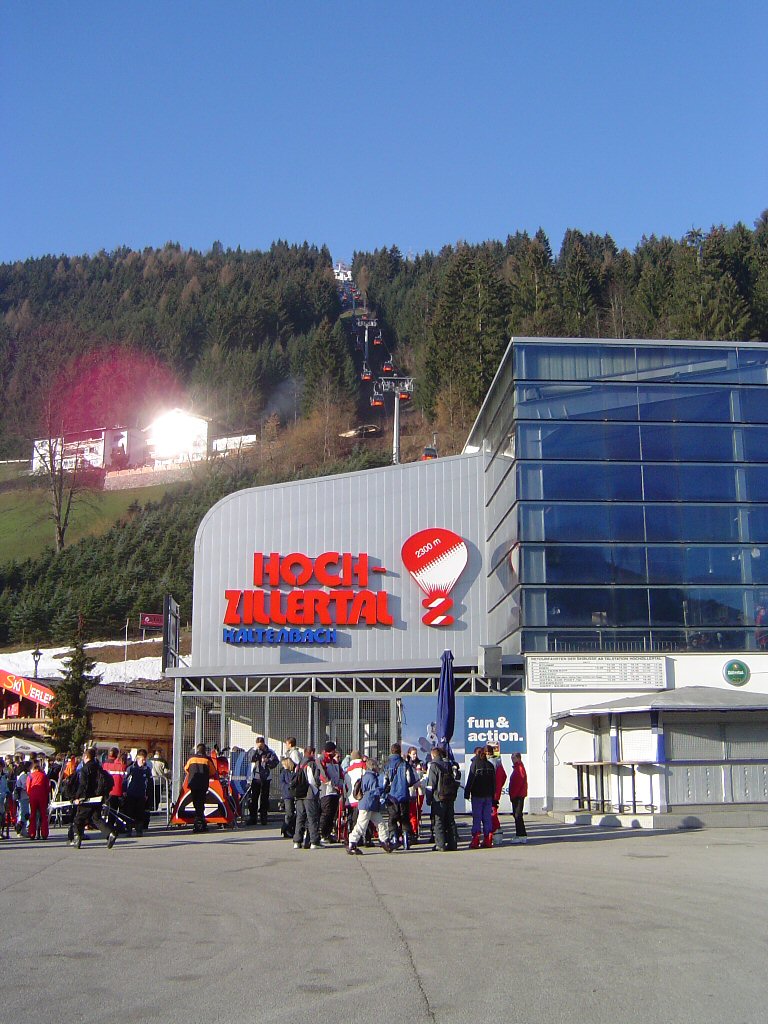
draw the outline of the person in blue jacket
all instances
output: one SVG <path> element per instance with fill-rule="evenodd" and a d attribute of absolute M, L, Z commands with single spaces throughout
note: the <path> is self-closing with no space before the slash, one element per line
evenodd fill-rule
<path fill-rule="evenodd" d="M 379 841 L 382 848 L 389 854 L 393 848 L 389 841 L 389 828 L 387 816 L 384 812 L 386 805 L 386 779 L 379 775 L 375 761 L 371 758 L 367 758 L 365 771 L 360 780 L 361 793 L 358 806 L 359 811 L 356 824 L 350 835 L 347 850 L 348 854 L 358 854 L 362 852 L 359 848 L 359 844 L 365 837 L 369 824 L 373 824 L 378 830 Z"/>
<path fill-rule="evenodd" d="M 149 804 L 154 785 L 152 771 L 147 762 L 147 750 L 139 749 L 135 760 L 127 769 L 124 777 L 123 788 L 122 808 L 128 817 L 133 820 L 133 827 L 138 838 L 142 836 L 149 823 Z M 128 834 L 132 831 L 129 825 Z"/>
<path fill-rule="evenodd" d="M 251 759 L 252 764 L 251 787 L 251 806 L 249 824 L 256 824 L 257 820 L 263 825 L 268 824 L 268 819 L 271 779 L 271 771 L 278 766 L 279 760 L 276 754 L 267 746 L 264 736 L 257 736 L 256 741 L 256 746 Z"/>
<path fill-rule="evenodd" d="M 296 823 L 296 801 L 290 785 L 297 766 L 292 757 L 286 756 L 281 761 L 282 766 L 279 775 L 279 779 L 284 808 L 284 819 L 281 831 L 283 838 L 292 839 L 294 835 Z"/>
<path fill-rule="evenodd" d="M 403 758 L 400 743 L 394 743 L 391 747 L 391 754 L 385 770 L 385 776 L 388 786 L 388 796 L 387 805 L 389 820 L 389 828 L 396 845 L 400 845 L 405 835 L 409 847 L 414 842 L 410 824 L 410 787 L 416 784 L 417 779 L 413 766 Z"/>

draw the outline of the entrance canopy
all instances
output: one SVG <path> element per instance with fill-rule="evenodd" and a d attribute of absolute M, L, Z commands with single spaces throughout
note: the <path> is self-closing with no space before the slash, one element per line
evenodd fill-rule
<path fill-rule="evenodd" d="M 700 712 L 768 711 L 768 694 L 740 692 L 712 687 L 692 686 L 594 704 L 552 713 L 553 720 L 606 714 L 659 711 Z"/>

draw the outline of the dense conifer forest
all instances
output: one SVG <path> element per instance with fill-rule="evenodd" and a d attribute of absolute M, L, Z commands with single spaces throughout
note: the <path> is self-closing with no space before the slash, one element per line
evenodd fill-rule
<path fill-rule="evenodd" d="M 68 640 L 81 611 L 97 636 L 119 636 L 128 616 L 159 608 L 163 593 L 172 591 L 190 617 L 193 536 L 204 513 L 217 498 L 239 487 L 384 463 L 382 453 L 343 450 L 338 443 L 339 428 L 362 417 L 368 403 L 326 248 L 277 242 L 266 252 L 231 251 L 216 244 L 205 254 L 173 245 L 136 252 L 127 249 L 81 257 L 49 256 L 0 267 L 0 458 L 29 457 L 32 438 L 45 429 L 54 397 L 66 412 L 66 429 L 117 424 L 140 425 L 158 400 L 187 402 L 225 431 L 261 429 L 259 460 L 214 468 L 161 501 L 136 508 L 106 535 L 24 563 L 0 564 L 0 644 Z M 368 307 L 374 311 L 399 370 L 416 377 L 416 408 L 425 432 L 437 430 L 442 454 L 459 450 L 511 335 L 768 340 L 768 210 L 753 225 L 693 230 L 681 239 L 645 237 L 632 252 L 617 247 L 610 237 L 568 230 L 556 255 L 543 231 L 475 245 L 461 243 L 406 259 L 395 246 L 354 254 L 353 275 Z"/>

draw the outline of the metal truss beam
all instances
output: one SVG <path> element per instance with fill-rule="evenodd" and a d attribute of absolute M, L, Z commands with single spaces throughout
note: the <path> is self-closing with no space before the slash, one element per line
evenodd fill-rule
<path fill-rule="evenodd" d="M 181 695 L 268 694 L 355 695 L 383 695 L 436 694 L 439 683 L 439 673 L 387 673 L 357 674 L 349 675 L 263 676 L 189 676 L 181 679 Z M 494 679 L 489 679 L 470 672 L 456 671 L 455 676 L 455 693 L 460 694 L 503 694 L 522 690 L 522 674 Z"/>

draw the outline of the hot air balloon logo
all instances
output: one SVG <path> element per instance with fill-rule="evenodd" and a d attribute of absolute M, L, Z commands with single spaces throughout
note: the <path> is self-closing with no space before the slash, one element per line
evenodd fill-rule
<path fill-rule="evenodd" d="M 427 612 L 422 618 L 423 623 L 430 626 L 445 627 L 453 624 L 454 618 L 449 614 L 454 602 L 448 595 L 468 562 L 468 552 L 465 541 L 454 532 L 441 528 L 431 528 L 420 531 L 409 538 L 402 547 L 402 558 L 406 567 L 419 587 L 427 597 L 422 603 Z"/>

